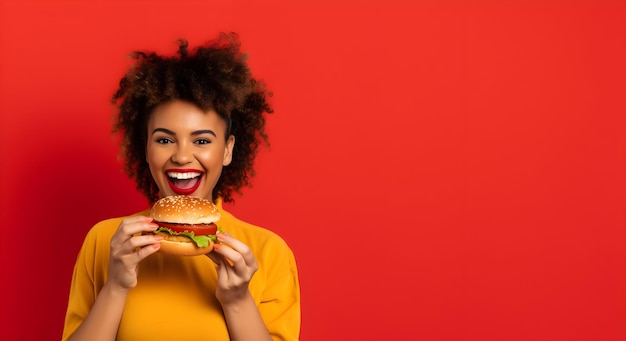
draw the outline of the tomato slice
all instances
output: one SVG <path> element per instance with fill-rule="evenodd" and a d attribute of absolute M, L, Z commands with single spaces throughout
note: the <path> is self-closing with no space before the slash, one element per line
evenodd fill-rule
<path fill-rule="evenodd" d="M 167 228 L 175 232 L 181 233 L 184 232 L 192 232 L 196 235 L 212 235 L 216 234 L 217 230 L 217 225 L 213 223 L 207 224 L 195 224 L 193 225 L 185 224 L 167 223 L 161 222 L 155 222 L 160 226 Z"/>

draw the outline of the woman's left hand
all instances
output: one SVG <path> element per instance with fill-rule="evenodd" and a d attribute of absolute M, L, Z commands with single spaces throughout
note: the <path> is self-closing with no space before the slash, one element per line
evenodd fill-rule
<path fill-rule="evenodd" d="M 227 233 L 218 233 L 217 236 L 219 243 L 214 244 L 214 250 L 206 255 L 216 264 L 218 276 L 218 283 L 216 292 L 216 296 L 222 305 L 235 304 L 239 301 L 246 299 L 249 295 L 248 288 L 249 283 L 252 277 L 257 270 L 258 266 L 254 255 L 248 246 Z"/>

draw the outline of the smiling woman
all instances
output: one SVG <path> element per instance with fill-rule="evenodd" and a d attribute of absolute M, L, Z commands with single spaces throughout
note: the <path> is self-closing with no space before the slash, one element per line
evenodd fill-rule
<path fill-rule="evenodd" d="M 264 84 L 254 79 L 248 66 L 246 55 L 240 51 L 240 42 L 235 34 L 223 34 L 208 46 L 190 51 L 186 40 L 179 40 L 178 56 L 162 56 L 152 52 L 138 51 L 132 55 L 138 60 L 121 81 L 119 87 L 112 100 L 119 108 L 119 114 L 113 131 L 122 133 L 122 155 L 125 160 L 125 170 L 137 183 L 137 187 L 153 204 L 161 195 L 163 190 L 153 178 L 146 157 L 147 134 L 154 135 L 156 129 L 163 133 L 164 142 L 175 142 L 176 135 L 182 133 L 166 127 L 152 125 L 152 129 L 146 128 L 153 116 L 167 116 L 177 112 L 193 118 L 195 123 L 204 123 L 203 115 L 192 117 L 195 112 L 215 116 L 206 128 L 195 127 L 185 133 L 194 134 L 196 144 L 214 142 L 220 132 L 222 139 L 236 138 L 238 146 L 228 167 L 221 169 L 225 176 L 219 176 L 212 193 L 213 201 L 220 197 L 227 202 L 231 202 L 233 193 L 251 185 L 251 180 L 255 175 L 254 162 L 259 146 L 268 141 L 265 131 L 265 114 L 273 112 Z M 190 155 L 178 154 L 175 158 L 186 157 Z"/>
<path fill-rule="evenodd" d="M 222 168 L 231 164 L 235 139 L 234 135 L 227 135 L 227 129 L 225 121 L 213 110 L 205 112 L 193 104 L 188 102 L 176 100 L 158 106 L 150 116 L 147 129 L 149 134 L 147 143 L 146 156 L 150 171 L 163 196 L 174 195 L 193 195 L 209 198 L 214 196 L 213 191 L 220 177 Z"/>
<path fill-rule="evenodd" d="M 183 339 L 206 340 L 298 340 L 300 331 L 300 289 L 294 255 L 283 239 L 271 231 L 239 220 L 222 208 L 222 201 L 232 201 L 233 193 L 248 185 L 254 175 L 253 162 L 259 145 L 267 141 L 264 115 L 271 112 L 263 86 L 252 77 L 236 34 L 223 35 L 217 40 L 190 51 L 185 40 L 180 41 L 178 56 L 164 57 L 152 52 L 135 52 L 137 62 L 122 79 L 113 99 L 119 110 L 114 130 L 122 135 L 122 152 L 126 171 L 155 209 L 142 211 L 130 216 L 106 220 L 95 225 L 87 235 L 75 265 L 62 340 L 164 340 Z M 174 208 L 177 221 L 164 220 L 158 206 L 180 197 L 195 203 L 204 203 L 211 211 L 211 221 L 195 221 L 190 206 Z M 188 244 L 182 252 L 172 252 L 173 244 Z M 202 233 L 190 225 L 204 224 Z M 168 316 L 168 324 L 162 323 L 163 316 Z M 174 286 L 185 290 L 170 290 Z"/>

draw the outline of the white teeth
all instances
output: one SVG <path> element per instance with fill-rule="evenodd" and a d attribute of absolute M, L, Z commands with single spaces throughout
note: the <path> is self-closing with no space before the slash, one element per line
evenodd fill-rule
<path fill-rule="evenodd" d="M 183 173 L 173 172 L 167 172 L 167 175 L 172 178 L 174 178 L 180 180 L 189 179 L 197 177 L 201 175 L 200 173 L 187 172 Z"/>

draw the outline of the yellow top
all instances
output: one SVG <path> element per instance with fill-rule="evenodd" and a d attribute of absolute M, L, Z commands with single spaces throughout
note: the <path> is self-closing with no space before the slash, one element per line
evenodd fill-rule
<path fill-rule="evenodd" d="M 230 340 L 221 307 L 215 296 L 217 275 L 214 263 L 206 256 L 185 257 L 164 255 L 157 252 L 140 263 L 137 286 L 129 292 L 117 336 L 117 340 L 151 340 Z M 222 209 L 221 199 L 216 203 L 222 215 L 218 224 L 222 229 L 249 246 L 253 251 L 258 263 L 258 270 L 251 280 L 249 288 L 267 328 L 274 340 L 298 340 L 300 329 L 300 288 L 294 255 L 284 240 L 271 231 L 243 222 Z M 67 340 L 85 319 L 107 279 L 110 240 L 123 218 L 114 218 L 97 223 L 88 233 L 77 258 L 73 274 L 62 340 Z M 148 209 L 135 215 L 149 215 Z"/>

